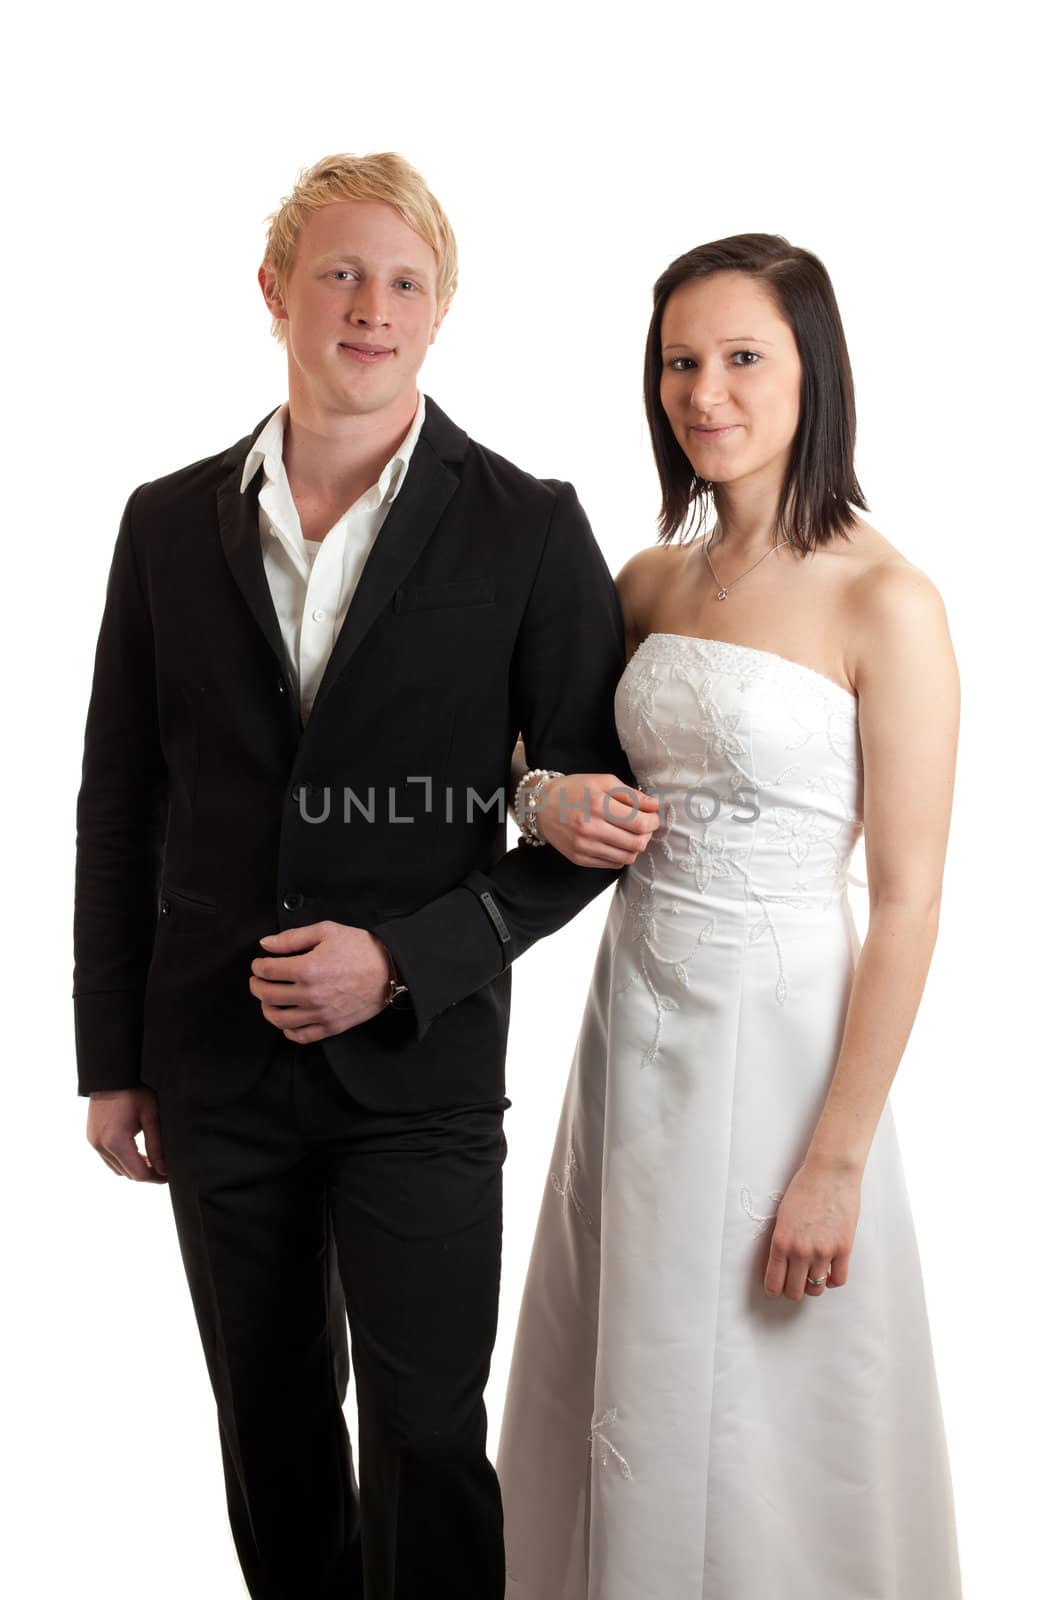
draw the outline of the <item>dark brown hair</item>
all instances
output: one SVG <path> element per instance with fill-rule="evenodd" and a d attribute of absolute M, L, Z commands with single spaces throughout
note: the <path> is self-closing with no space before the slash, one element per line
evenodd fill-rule
<path fill-rule="evenodd" d="M 800 416 L 778 505 L 776 532 L 807 552 L 852 526 L 851 505 L 868 510 L 853 468 L 856 419 L 852 374 L 841 319 L 828 272 L 816 256 L 776 235 L 751 232 L 708 243 L 682 254 L 660 275 L 653 289 L 654 307 L 646 342 L 644 385 L 646 414 L 662 492 L 658 542 L 668 542 L 680 531 L 685 540 L 689 523 L 702 528 L 712 501 L 713 484 L 697 475 L 675 436 L 660 399 L 662 367 L 661 325 L 668 298 L 682 284 L 723 271 L 747 272 L 763 283 L 793 331 L 802 364 Z"/>

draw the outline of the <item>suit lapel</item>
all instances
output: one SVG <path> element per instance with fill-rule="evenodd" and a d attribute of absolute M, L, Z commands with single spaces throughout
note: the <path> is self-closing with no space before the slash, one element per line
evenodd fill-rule
<path fill-rule="evenodd" d="M 283 675 L 287 672 L 286 653 L 263 562 L 260 532 L 258 499 L 263 471 L 261 463 L 244 493 L 239 490 L 248 451 L 265 422 L 265 417 L 251 433 L 232 447 L 223 462 L 229 469 L 218 488 L 218 511 L 221 543 L 232 574 L 253 616 L 281 666 Z"/>
<path fill-rule="evenodd" d="M 314 702 L 311 719 L 383 608 L 418 560 L 458 486 L 468 436 L 445 415 L 429 396 L 425 396 L 425 421 L 401 487 L 367 559 L 345 619 L 334 645 Z M 252 614 L 284 672 L 286 668 L 285 649 L 264 566 L 259 528 L 258 498 L 263 469 L 261 465 L 243 494 L 239 488 L 247 456 L 267 417 L 228 451 L 223 464 L 229 467 L 217 490 L 220 539 L 230 570 Z"/>
<path fill-rule="evenodd" d="M 454 467 L 462 461 L 468 436 L 447 418 L 427 395 L 424 424 L 402 485 L 372 547 L 326 667 L 311 711 L 311 720 L 384 607 L 418 560 L 461 480 Z"/>

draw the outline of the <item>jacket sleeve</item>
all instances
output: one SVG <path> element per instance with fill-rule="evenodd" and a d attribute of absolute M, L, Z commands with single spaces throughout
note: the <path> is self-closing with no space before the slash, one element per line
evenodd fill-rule
<path fill-rule="evenodd" d="M 632 783 L 630 768 L 619 745 L 614 718 L 614 693 L 624 665 L 624 628 L 617 589 L 572 486 L 559 483 L 546 541 L 517 639 L 512 666 L 512 707 L 531 765 L 563 771 L 612 772 Z M 539 939 L 557 930 L 614 882 L 622 869 L 579 868 L 551 848 L 537 848 L 520 842 L 487 871 L 472 871 L 459 885 L 408 916 L 391 919 L 371 930 L 389 949 L 414 1003 L 418 1038 L 422 1039 L 435 1015 L 487 983 Z"/>
<path fill-rule="evenodd" d="M 166 778 L 158 725 L 152 626 L 136 563 L 132 531 L 136 498 L 142 486 L 129 497 L 122 517 L 110 569 L 86 722 L 81 784 L 77 797 L 73 992 L 79 1094 L 139 1085 L 144 991 L 154 938 L 166 810 Z"/>

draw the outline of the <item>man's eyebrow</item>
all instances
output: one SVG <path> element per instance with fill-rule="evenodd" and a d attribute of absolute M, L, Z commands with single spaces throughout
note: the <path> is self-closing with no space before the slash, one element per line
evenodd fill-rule
<path fill-rule="evenodd" d="M 741 336 L 731 336 L 720 341 L 721 343 L 746 341 L 753 343 L 760 343 L 769 345 L 773 342 L 749 335 L 743 335 Z M 689 345 L 676 343 L 662 346 L 663 350 L 682 349 L 689 349 Z"/>

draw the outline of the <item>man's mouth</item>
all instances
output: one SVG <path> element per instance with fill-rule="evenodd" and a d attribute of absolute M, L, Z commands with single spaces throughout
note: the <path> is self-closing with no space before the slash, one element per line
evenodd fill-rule
<path fill-rule="evenodd" d="M 338 347 L 352 358 L 366 365 L 373 365 L 381 362 L 394 354 L 393 348 L 364 342 L 342 343 Z"/>

